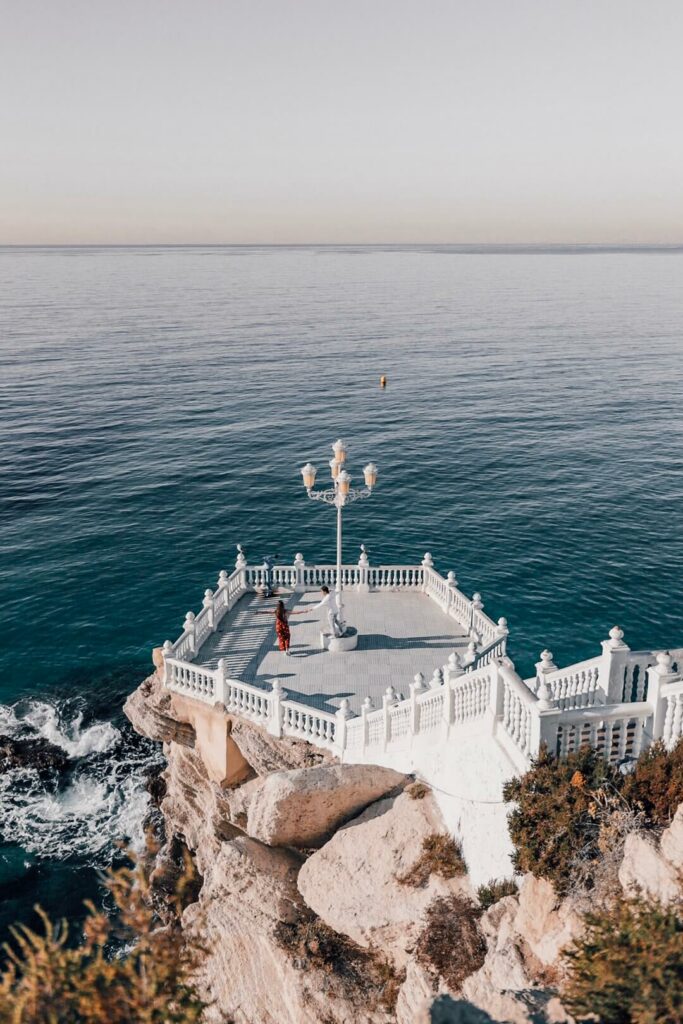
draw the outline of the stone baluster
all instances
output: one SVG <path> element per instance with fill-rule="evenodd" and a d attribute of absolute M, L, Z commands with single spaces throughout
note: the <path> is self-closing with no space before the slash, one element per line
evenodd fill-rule
<path fill-rule="evenodd" d="M 418 695 L 426 690 L 424 677 L 422 673 L 418 672 L 415 676 L 409 687 L 410 695 L 410 731 L 412 735 L 416 735 L 419 731 L 419 705 L 417 699 Z"/>
<path fill-rule="evenodd" d="M 238 553 L 235 563 L 235 569 L 242 569 L 246 568 L 247 564 L 247 560 L 245 552 L 243 547 L 240 543 L 236 546 Z"/>
<path fill-rule="evenodd" d="M 499 617 L 497 625 L 497 633 L 500 639 L 500 656 L 506 656 L 506 648 L 507 638 L 509 635 L 509 631 L 507 619 L 504 617 Z"/>
<path fill-rule="evenodd" d="M 294 559 L 294 567 L 296 575 L 295 582 L 295 592 L 302 592 L 305 588 L 305 561 L 301 552 L 297 552 Z"/>
<path fill-rule="evenodd" d="M 335 747 L 341 760 L 343 760 L 343 755 L 346 745 L 347 720 L 352 716 L 347 698 L 343 698 L 341 702 L 340 707 L 335 714 L 336 723 L 335 732 Z"/>
<path fill-rule="evenodd" d="M 454 650 L 449 656 L 448 660 L 442 671 L 445 688 L 444 702 L 442 711 L 443 719 L 447 727 L 454 723 L 455 719 L 455 696 L 454 685 L 456 681 L 464 672 L 460 658 Z"/>
<path fill-rule="evenodd" d="M 216 702 L 221 703 L 226 711 L 228 710 L 229 700 L 229 688 L 227 682 L 227 664 L 225 658 L 220 658 L 217 663 L 216 678 L 216 689 L 215 696 Z"/>
<path fill-rule="evenodd" d="M 557 670 L 557 666 L 553 663 L 553 653 L 546 649 L 541 652 L 540 661 L 536 663 L 536 682 L 535 691 L 539 699 L 539 709 L 546 710 L 553 705 L 553 696 L 552 689 L 547 679 L 548 675 Z"/>
<path fill-rule="evenodd" d="M 373 709 L 373 704 L 370 697 L 366 696 L 361 706 L 362 734 L 362 749 L 364 754 L 368 746 L 369 738 L 369 729 L 368 716 Z"/>
<path fill-rule="evenodd" d="M 390 709 L 396 702 L 396 695 L 394 687 L 389 685 L 382 697 L 383 719 L 383 728 L 384 750 L 390 739 L 390 731 L 391 727 L 390 716 Z"/>
<path fill-rule="evenodd" d="M 650 740 L 654 741 L 663 738 L 664 734 L 665 719 L 668 701 L 662 691 L 663 686 L 678 679 L 679 675 L 673 671 L 673 660 L 668 651 L 657 653 L 656 658 L 656 664 L 647 670 L 648 676 L 647 703 L 652 711 Z"/>
<path fill-rule="evenodd" d="M 192 655 L 196 654 L 196 638 L 195 615 L 192 611 L 187 611 L 183 625 L 183 632 L 187 632 L 189 637 L 189 651 Z"/>
<path fill-rule="evenodd" d="M 473 641 L 469 641 L 466 651 L 462 659 L 462 664 L 464 668 L 468 668 L 476 663 L 477 656 L 476 643 Z"/>
<path fill-rule="evenodd" d="M 614 626 L 610 631 L 608 640 L 602 641 L 602 656 L 599 673 L 599 683 L 604 691 L 606 703 L 621 703 L 624 699 L 624 677 L 630 649 L 623 640 L 624 632 L 620 627 Z"/>
<path fill-rule="evenodd" d="M 282 689 L 282 685 L 279 678 L 273 678 L 271 685 L 270 712 L 267 728 L 267 731 L 272 735 L 281 738 L 283 734 L 284 710 L 283 703 L 287 698 L 287 693 Z"/>
<path fill-rule="evenodd" d="M 230 607 L 230 602 L 228 592 L 229 578 L 225 569 L 220 570 L 217 582 L 217 589 L 216 604 L 219 609 L 222 607 L 226 609 L 226 612 Z"/>
<path fill-rule="evenodd" d="M 429 584 L 429 578 L 430 572 L 433 568 L 433 560 L 430 552 L 426 552 L 421 562 L 421 564 L 423 571 L 423 576 L 422 591 L 425 592 Z"/>
<path fill-rule="evenodd" d="M 366 548 L 363 543 L 360 548 L 360 554 L 358 562 L 359 576 L 357 588 L 357 592 L 362 593 L 368 593 L 370 588 L 369 585 L 369 560 Z"/>
<path fill-rule="evenodd" d="M 469 628 L 471 634 L 475 628 L 475 620 L 476 612 L 482 610 L 484 607 L 480 592 L 475 592 L 472 597 L 470 612 L 470 623 Z"/>
<path fill-rule="evenodd" d="M 208 587 L 205 591 L 203 601 L 203 608 L 207 610 L 208 622 L 212 632 L 215 631 L 215 609 L 213 592 Z"/>
<path fill-rule="evenodd" d="M 446 595 L 445 612 L 450 615 L 451 611 L 451 608 L 454 602 L 455 596 L 455 591 L 457 587 L 457 580 L 454 572 L 449 570 L 446 580 Z"/>
<path fill-rule="evenodd" d="M 163 669 L 161 674 L 162 676 L 162 681 L 164 685 L 168 685 L 170 681 L 170 674 L 169 667 L 166 663 L 166 659 L 172 656 L 173 648 L 171 641 L 165 640 L 162 646 Z"/>

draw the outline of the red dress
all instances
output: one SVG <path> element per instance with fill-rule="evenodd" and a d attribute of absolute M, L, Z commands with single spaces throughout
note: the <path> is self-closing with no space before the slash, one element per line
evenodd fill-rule
<path fill-rule="evenodd" d="M 286 618 L 280 618 L 276 617 L 275 623 L 276 633 L 278 641 L 279 650 L 284 651 L 288 648 L 290 640 L 290 629 Z"/>

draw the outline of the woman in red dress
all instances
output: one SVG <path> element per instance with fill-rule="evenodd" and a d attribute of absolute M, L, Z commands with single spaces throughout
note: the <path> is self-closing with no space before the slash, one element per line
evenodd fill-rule
<path fill-rule="evenodd" d="M 288 613 L 282 600 L 279 599 L 274 609 L 270 609 L 266 611 L 260 611 L 256 614 L 275 614 L 275 626 L 279 649 L 289 656 L 290 654 L 290 631 L 288 619 Z"/>

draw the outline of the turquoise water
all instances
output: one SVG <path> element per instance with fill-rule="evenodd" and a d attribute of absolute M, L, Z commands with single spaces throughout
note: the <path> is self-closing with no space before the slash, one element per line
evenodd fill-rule
<path fill-rule="evenodd" d="M 114 837 L 138 832 L 146 804 L 140 780 L 154 753 L 130 735 L 117 712 L 125 693 L 148 671 L 151 646 L 178 635 L 184 614 L 233 562 L 238 541 L 255 561 L 276 550 L 288 561 L 300 549 L 310 562 L 334 559 L 334 529 L 330 511 L 306 499 L 297 469 L 308 459 L 324 466 L 337 435 L 349 442 L 352 471 L 373 458 L 380 470 L 377 492 L 346 515 L 345 558 L 354 560 L 363 541 L 374 563 L 414 562 L 428 549 L 443 572 L 454 568 L 464 591 L 480 590 L 489 613 L 509 618 L 511 655 L 525 675 L 544 646 L 562 663 L 593 655 L 612 624 L 621 624 L 633 648 L 683 643 L 681 604 L 683 265 L 682 251 L 466 251 L 443 248 L 216 248 L 0 249 L 0 607 L 2 611 L 1 681 L 6 731 L 54 736 L 72 751 L 73 774 L 50 788 L 31 779 L 15 780 L 3 797 L 6 878 L 13 880 L 8 915 L 22 915 L 38 896 L 54 908 L 72 910 L 94 865 L 108 861 Z"/>

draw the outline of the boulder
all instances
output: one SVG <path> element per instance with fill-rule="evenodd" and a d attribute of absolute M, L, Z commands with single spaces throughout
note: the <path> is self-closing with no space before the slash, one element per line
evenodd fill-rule
<path fill-rule="evenodd" d="M 285 737 L 281 739 L 270 735 L 262 727 L 235 716 L 232 720 L 231 736 L 246 760 L 260 777 L 276 771 L 315 766 L 319 764 L 330 763 L 336 760 L 331 752 L 314 746 L 306 741 Z"/>
<path fill-rule="evenodd" d="M 321 846 L 340 825 L 356 815 L 368 805 L 404 784 L 406 777 L 392 770 L 375 766 L 327 764 L 287 771 L 279 771 L 246 784 L 227 797 L 234 809 L 233 820 L 246 821 L 245 830 L 247 834 L 271 846 L 291 846 L 306 848 Z"/>
<path fill-rule="evenodd" d="M 69 756 L 62 748 L 41 737 L 31 738 L 16 738 L 5 736 L 0 736 L 0 773 L 20 768 L 30 768 L 36 770 L 40 776 L 48 776 L 65 771 L 69 763 Z"/>
<path fill-rule="evenodd" d="M 666 859 L 650 840 L 639 834 L 633 833 L 625 838 L 623 862 L 619 869 L 619 880 L 626 894 L 634 896 L 641 894 L 651 897 L 664 903 L 674 902 L 681 897 L 680 871 L 670 860 Z M 667 843 L 667 848 L 676 856 L 678 824 L 676 830 Z"/>
<path fill-rule="evenodd" d="M 397 964 L 403 965 L 422 927 L 420 918 L 435 896 L 446 896 L 469 887 L 465 877 L 446 880 L 432 874 L 423 886 L 417 887 L 399 881 L 400 877 L 407 876 L 421 855 L 423 840 L 430 834 L 445 832 L 442 820 L 431 793 L 420 800 L 413 799 L 406 793 L 380 800 L 342 828 L 319 850 L 309 857 L 299 874 L 298 885 L 306 904 L 332 928 L 347 935 L 362 946 L 378 945 L 389 952 Z"/>
<path fill-rule="evenodd" d="M 209 1024 L 223 1024 L 226 1020 L 241 1024 L 359 1024 L 390 1024 L 392 1017 L 382 1006 L 370 1005 L 364 980 L 338 963 L 317 963 L 315 955 L 298 960 L 278 937 L 282 928 L 296 928 L 303 910 L 295 881 L 302 857 L 289 850 L 269 848 L 244 835 L 224 844 L 210 865 L 198 902 L 186 909 L 181 922 L 187 935 L 196 935 L 206 951 L 197 980 L 201 992 L 214 1003 L 205 1016 Z"/>

